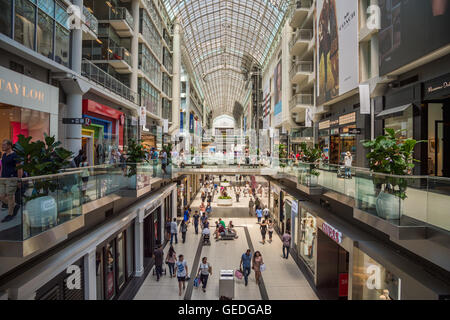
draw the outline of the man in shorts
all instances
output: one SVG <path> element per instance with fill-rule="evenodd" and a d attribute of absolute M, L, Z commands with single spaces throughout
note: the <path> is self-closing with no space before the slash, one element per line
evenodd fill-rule
<path fill-rule="evenodd" d="M 18 178 L 22 177 L 23 170 L 17 168 L 18 162 L 17 158 L 17 154 L 13 150 L 13 143 L 9 140 L 4 140 L 2 144 L 2 150 L 4 153 L 2 159 L 2 165 L 0 187 L 0 200 L 8 205 L 8 215 L 0 222 L 7 222 L 13 219 L 18 212 L 20 207 L 16 202 L 15 196 L 17 188 L 19 184 Z"/>
<path fill-rule="evenodd" d="M 182 294 L 182 288 L 184 291 L 185 287 L 185 283 L 188 272 L 188 267 L 183 255 L 181 254 L 180 253 L 178 261 L 176 263 L 176 269 L 179 286 L 179 296 L 183 295 Z"/>

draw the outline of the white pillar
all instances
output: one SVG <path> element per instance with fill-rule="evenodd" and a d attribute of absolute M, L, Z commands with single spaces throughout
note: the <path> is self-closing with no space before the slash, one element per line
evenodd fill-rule
<path fill-rule="evenodd" d="M 72 29 L 71 54 L 71 66 L 72 70 L 81 75 L 82 47 L 82 29 Z M 67 125 L 67 137 L 66 135 L 68 149 L 73 152 L 75 157 L 81 149 L 82 142 L 81 137 L 81 125 Z M 82 118 L 82 93 L 71 93 L 67 95 L 67 118 Z M 82 13 L 83 7 L 83 0 L 73 0 L 73 4 L 79 7 Z"/>
<path fill-rule="evenodd" d="M 89 251 L 84 257 L 84 271 L 85 279 L 84 284 L 85 288 L 85 300 L 95 300 L 97 299 L 96 267 L 96 249 L 95 247 Z"/>
<path fill-rule="evenodd" d="M 179 127 L 180 117 L 181 96 L 181 92 L 180 88 L 181 84 L 181 27 L 177 19 L 174 23 L 173 50 L 173 69 L 172 92 L 172 98 L 173 96 L 172 105 L 172 125 L 169 129 L 169 134 L 173 135 Z"/>
<path fill-rule="evenodd" d="M 172 192 L 172 220 L 177 217 L 177 189 L 175 186 L 175 188 Z"/>
<path fill-rule="evenodd" d="M 140 0 L 132 0 L 131 7 L 132 14 L 134 21 L 134 30 L 133 35 L 131 39 L 131 54 L 132 72 L 130 82 L 130 86 L 131 90 L 137 93 L 138 91 L 138 65 L 139 43 L 138 39 L 139 29 L 139 4 Z"/>
<path fill-rule="evenodd" d="M 140 210 L 135 220 L 135 277 L 141 277 L 144 272 L 144 211 Z"/>

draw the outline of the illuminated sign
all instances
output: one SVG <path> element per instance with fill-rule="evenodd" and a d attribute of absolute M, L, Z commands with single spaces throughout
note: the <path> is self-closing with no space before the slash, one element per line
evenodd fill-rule
<path fill-rule="evenodd" d="M 356 122 L 356 114 L 354 111 L 353 113 L 347 114 L 339 117 L 339 125 L 342 125 Z"/>
<path fill-rule="evenodd" d="M 342 233 L 330 225 L 325 222 L 322 225 L 322 231 L 333 240 L 337 243 L 340 244 L 342 243 Z"/>

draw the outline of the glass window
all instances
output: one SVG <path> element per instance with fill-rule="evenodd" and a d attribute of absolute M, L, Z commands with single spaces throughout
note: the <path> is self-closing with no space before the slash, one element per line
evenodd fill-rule
<path fill-rule="evenodd" d="M 299 217 L 298 225 L 299 224 L 297 240 L 297 245 L 298 251 L 301 257 L 306 263 L 310 270 L 313 274 L 315 273 L 316 255 L 316 249 L 317 223 L 316 218 L 303 208 L 301 208 L 301 214 Z"/>
<path fill-rule="evenodd" d="M 414 108 L 410 107 L 408 109 L 404 111 L 402 115 L 385 119 L 385 128 L 391 128 L 395 130 L 403 130 L 401 136 L 404 138 L 413 138 L 413 109 Z"/>
<path fill-rule="evenodd" d="M 115 295 L 115 257 L 116 259 L 115 252 L 115 244 L 114 240 L 113 240 L 106 245 L 105 251 L 106 257 L 105 255 L 106 273 L 106 299 L 112 299 Z"/>
<path fill-rule="evenodd" d="M 127 258 L 127 276 L 130 277 L 134 271 L 133 261 L 134 253 L 134 248 L 133 244 L 134 242 L 134 238 L 133 225 L 130 225 L 127 230 L 126 233 L 126 238 Z"/>
<path fill-rule="evenodd" d="M 96 276 L 97 300 L 103 300 L 104 298 L 104 281 L 103 254 L 101 250 L 96 252 Z"/>
<path fill-rule="evenodd" d="M 16 0 L 15 5 L 15 32 L 14 39 L 29 48 L 34 49 L 34 45 L 35 37 L 34 38 L 35 30 L 35 6 L 26 0 Z"/>
<path fill-rule="evenodd" d="M 0 140 L 6 139 L 10 140 L 14 143 L 16 143 L 18 139 L 18 135 L 21 134 L 27 137 L 31 136 L 33 141 L 39 140 L 44 141 L 44 133 L 49 134 L 50 124 L 50 118 L 49 113 L 23 108 L 0 104 Z"/>
<path fill-rule="evenodd" d="M 124 239 L 124 235 L 122 231 L 117 237 L 117 251 L 118 271 L 118 285 L 119 289 L 122 287 L 125 282 L 125 261 L 124 244 L 125 246 Z"/>
<path fill-rule="evenodd" d="M 41 10 L 42 8 L 42 10 L 53 18 L 54 16 L 55 9 L 55 5 L 54 0 L 39 0 L 38 5 Z"/>
<path fill-rule="evenodd" d="M 63 8 L 61 6 L 57 5 L 56 7 L 56 11 L 55 16 L 56 21 L 66 28 L 68 28 L 68 15 L 67 11 Z"/>
<path fill-rule="evenodd" d="M 55 61 L 67 67 L 69 67 L 69 56 L 70 40 L 70 36 L 69 31 L 58 24 L 56 24 L 56 32 L 55 55 Z"/>
<path fill-rule="evenodd" d="M 11 36 L 11 31 L 12 33 L 11 26 L 11 9 L 12 11 L 11 5 L 11 1 L 9 0 L 0 0 L 0 33 L 2 33 L 8 36 Z"/>
<path fill-rule="evenodd" d="M 53 32 L 54 22 L 52 18 L 43 12 L 44 11 L 39 10 L 38 20 L 37 41 L 37 48 L 38 52 L 47 57 L 52 59 L 53 55 Z"/>
<path fill-rule="evenodd" d="M 398 300 L 401 295 L 401 279 L 362 251 L 358 248 L 354 246 L 353 255 L 353 268 L 352 291 L 352 298 L 355 300 Z"/>

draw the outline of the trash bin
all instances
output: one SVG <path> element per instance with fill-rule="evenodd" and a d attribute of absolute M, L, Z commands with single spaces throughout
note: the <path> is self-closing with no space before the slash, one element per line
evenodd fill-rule
<path fill-rule="evenodd" d="M 219 297 L 226 297 L 232 299 L 234 298 L 234 271 L 232 270 L 222 270 L 220 271 L 219 290 Z"/>

